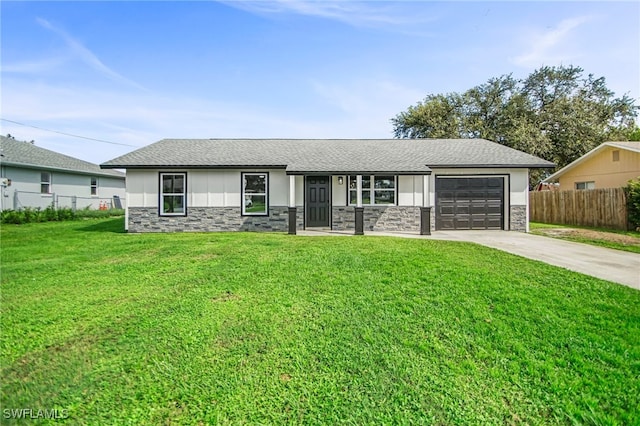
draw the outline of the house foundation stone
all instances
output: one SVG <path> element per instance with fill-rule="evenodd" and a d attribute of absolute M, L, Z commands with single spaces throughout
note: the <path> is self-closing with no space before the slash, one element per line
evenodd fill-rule
<path fill-rule="evenodd" d="M 288 207 L 270 207 L 268 216 L 242 216 L 240 207 L 187 207 L 187 216 L 159 216 L 157 208 L 129 207 L 128 212 L 128 231 L 133 233 L 144 232 L 201 232 L 224 231 L 265 231 L 288 232 Z M 301 229 L 301 225 L 297 223 L 298 229 Z"/>
<path fill-rule="evenodd" d="M 510 223 L 509 229 L 512 231 L 526 232 L 527 218 L 526 210 L 526 206 L 510 206 Z"/>

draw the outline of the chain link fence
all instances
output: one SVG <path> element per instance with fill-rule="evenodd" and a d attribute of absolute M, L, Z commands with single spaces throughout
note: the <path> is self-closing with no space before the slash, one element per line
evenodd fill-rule
<path fill-rule="evenodd" d="M 52 205 L 55 209 L 69 208 L 74 211 L 84 209 L 100 210 L 121 209 L 125 207 L 122 199 L 116 196 L 110 198 L 98 197 L 83 197 L 52 194 L 43 194 L 38 192 L 18 191 L 13 191 L 12 196 L 6 193 L 2 197 L 2 203 L 0 210 L 20 210 L 27 207 L 44 209 Z"/>

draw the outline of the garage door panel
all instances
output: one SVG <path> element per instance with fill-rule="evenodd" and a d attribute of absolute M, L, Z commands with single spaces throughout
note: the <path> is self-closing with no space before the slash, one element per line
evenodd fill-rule
<path fill-rule="evenodd" d="M 501 216 L 502 214 L 502 206 L 500 205 L 488 205 L 486 209 L 486 213 L 489 215 L 496 215 Z"/>
<path fill-rule="evenodd" d="M 475 203 L 475 204 L 471 206 L 469 213 L 476 215 L 479 215 L 484 216 L 488 211 L 487 205 L 483 203 L 481 204 Z"/>
<path fill-rule="evenodd" d="M 504 177 L 479 177 L 477 178 L 436 178 L 436 229 L 503 229 L 504 217 Z"/>
<path fill-rule="evenodd" d="M 467 204 L 463 205 L 460 204 L 456 206 L 454 210 L 454 214 L 457 216 L 463 215 L 467 215 L 471 213 L 471 206 Z"/>
<path fill-rule="evenodd" d="M 487 187 L 492 188 L 498 188 L 502 189 L 504 180 L 502 177 L 498 177 L 500 178 L 487 178 Z"/>
<path fill-rule="evenodd" d="M 454 221 L 454 225 L 455 225 L 453 229 L 471 229 L 470 226 L 470 221 L 469 217 L 461 216 L 463 217 L 457 217 Z"/>

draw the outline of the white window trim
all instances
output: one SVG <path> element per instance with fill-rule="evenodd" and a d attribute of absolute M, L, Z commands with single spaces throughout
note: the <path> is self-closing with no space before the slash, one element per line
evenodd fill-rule
<path fill-rule="evenodd" d="M 398 206 L 398 175 L 391 175 L 380 174 L 378 175 L 363 175 L 363 178 L 369 178 L 370 186 L 369 188 L 362 188 L 362 191 L 369 191 L 369 197 L 370 203 L 366 204 L 363 203 L 363 205 L 392 206 Z M 375 191 L 385 191 L 394 193 L 394 203 L 385 203 L 375 204 Z M 394 188 L 375 188 L 375 178 L 382 176 L 392 176 L 394 179 Z M 354 206 L 357 204 L 351 202 L 351 192 L 358 190 L 354 189 L 351 189 L 351 180 L 353 175 L 348 175 L 347 178 L 347 201 L 349 206 Z"/>
<path fill-rule="evenodd" d="M 241 172 L 241 216 L 269 216 L 269 172 Z M 246 209 L 246 202 L 245 202 L 247 194 L 245 194 L 245 176 L 265 176 L 265 193 L 254 193 L 250 194 L 259 196 L 262 195 L 265 197 L 265 212 L 247 212 Z"/>
<path fill-rule="evenodd" d="M 93 176 L 91 177 L 90 178 L 90 195 L 93 197 L 98 197 L 98 190 L 99 182 L 98 177 Z M 93 184 L 93 180 L 95 180 L 95 185 Z M 95 194 L 94 191 L 94 187 L 95 189 Z"/>
<path fill-rule="evenodd" d="M 187 198 L 186 194 L 187 190 L 187 172 L 161 172 L 159 178 L 159 216 L 187 216 Z M 163 176 L 177 176 L 179 175 L 183 177 L 184 187 L 184 192 L 180 193 L 172 193 L 164 194 L 163 189 Z M 163 211 L 164 207 L 164 195 L 171 196 L 183 196 L 183 204 L 184 212 L 178 212 L 168 213 Z"/>
<path fill-rule="evenodd" d="M 40 187 L 40 193 L 44 195 L 51 195 L 52 193 L 51 187 L 52 185 L 52 174 L 49 172 L 41 172 Z M 42 189 L 42 185 L 47 185 L 48 192 L 43 192 Z M 48 181 L 43 181 L 42 177 L 45 173 L 48 177 Z"/>

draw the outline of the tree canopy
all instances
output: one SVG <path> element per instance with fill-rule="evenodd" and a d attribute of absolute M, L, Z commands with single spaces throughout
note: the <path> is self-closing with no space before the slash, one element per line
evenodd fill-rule
<path fill-rule="evenodd" d="M 607 87 L 604 77 L 596 78 L 591 74 L 585 76 L 582 68 L 574 66 L 546 67 L 536 70 L 524 79 L 516 79 L 510 74 L 490 79 L 485 83 L 470 89 L 463 93 L 430 94 L 423 100 L 392 118 L 394 136 L 398 138 L 483 138 L 527 152 L 553 162 L 559 167 L 563 167 L 602 143 L 611 140 L 627 140 L 636 127 L 636 119 L 639 108 L 627 94 L 619 98 Z"/>

